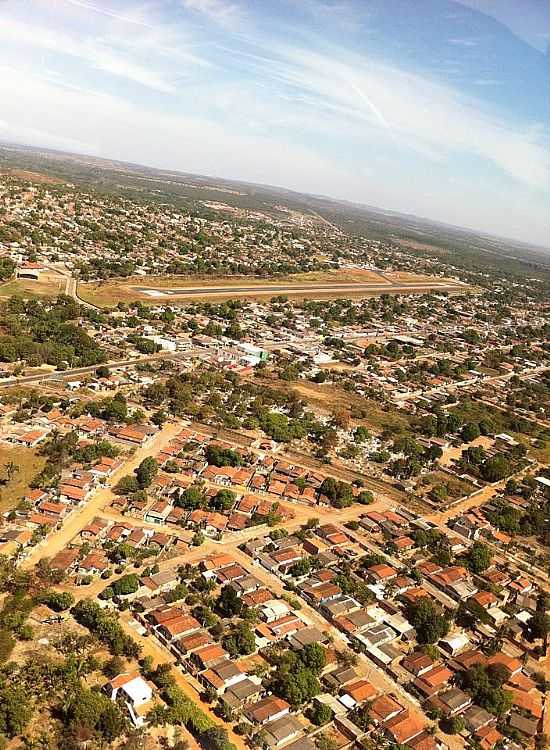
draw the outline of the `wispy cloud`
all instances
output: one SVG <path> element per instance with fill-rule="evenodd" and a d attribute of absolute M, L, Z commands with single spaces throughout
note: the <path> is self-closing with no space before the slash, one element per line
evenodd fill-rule
<path fill-rule="evenodd" d="M 209 63 L 190 51 L 186 50 L 184 45 L 179 48 L 171 47 L 167 38 L 159 29 L 153 29 L 144 34 L 125 36 L 112 30 L 94 35 L 87 34 L 79 36 L 43 25 L 37 25 L 0 15 L 0 40 L 49 52 L 55 57 L 64 56 L 77 58 L 95 70 L 110 74 L 165 94 L 173 94 L 177 90 L 175 74 L 168 68 L 155 70 L 154 63 L 151 58 L 152 51 L 157 59 L 162 56 L 170 56 L 181 63 L 208 67 Z"/>
<path fill-rule="evenodd" d="M 182 0 L 182 5 L 186 9 L 203 15 L 221 26 L 228 28 L 235 27 L 242 22 L 244 15 L 242 6 L 230 0 Z"/>
<path fill-rule="evenodd" d="M 491 78 L 480 78 L 473 81 L 473 84 L 477 86 L 495 86 L 500 84 L 502 82 L 497 79 Z"/>
<path fill-rule="evenodd" d="M 83 0 L 63 0 L 68 4 L 92 11 L 95 13 L 127 23 L 149 28 L 154 28 L 153 26 L 137 16 L 122 14 L 116 12 L 109 9 L 100 7 Z"/>
<path fill-rule="evenodd" d="M 478 47 L 478 41 L 474 39 L 464 38 L 448 38 L 448 43 L 456 46 L 467 47 Z"/>

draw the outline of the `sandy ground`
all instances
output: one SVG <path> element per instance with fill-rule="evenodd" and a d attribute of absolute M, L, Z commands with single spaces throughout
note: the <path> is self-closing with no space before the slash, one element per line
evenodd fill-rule
<path fill-rule="evenodd" d="M 439 461 L 439 464 L 446 467 L 450 466 L 454 461 L 460 459 L 462 452 L 470 447 L 482 447 L 487 450 L 491 448 L 494 443 L 494 441 L 491 437 L 481 436 L 467 444 L 463 444 L 459 446 L 445 449 Z"/>

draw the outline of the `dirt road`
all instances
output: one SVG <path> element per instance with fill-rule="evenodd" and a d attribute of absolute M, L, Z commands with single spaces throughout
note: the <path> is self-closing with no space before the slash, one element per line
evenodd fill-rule
<path fill-rule="evenodd" d="M 96 489 L 90 498 L 84 506 L 75 508 L 60 530 L 50 533 L 44 543 L 33 550 L 29 556 L 21 562 L 20 567 L 27 570 L 37 564 L 40 559 L 51 557 L 67 547 L 69 543 L 114 497 L 110 487 Z M 177 423 L 167 423 L 147 446 L 138 449 L 132 457 L 125 462 L 110 478 L 111 486 L 115 485 L 120 478 L 127 474 L 132 474 L 135 469 L 145 457 L 158 454 L 181 429 L 181 425 Z"/>
<path fill-rule="evenodd" d="M 233 725 L 222 721 L 216 716 L 210 706 L 202 701 L 199 694 L 182 673 L 175 665 L 175 659 L 169 651 L 163 647 L 152 637 L 144 637 L 138 634 L 135 628 L 130 625 L 131 616 L 126 612 L 120 614 L 119 621 L 124 630 L 141 646 L 141 656 L 150 656 L 154 665 L 169 663 L 173 665 L 172 674 L 178 686 L 214 723 L 227 729 L 230 741 L 235 745 L 238 750 L 249 750 L 242 737 L 233 732 Z"/>

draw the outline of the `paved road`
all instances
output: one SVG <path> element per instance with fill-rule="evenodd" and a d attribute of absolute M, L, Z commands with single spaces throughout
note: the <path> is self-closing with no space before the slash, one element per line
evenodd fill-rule
<path fill-rule="evenodd" d="M 83 375 L 94 373 L 100 365 L 84 366 L 63 371 L 54 371 L 46 372 L 15 378 L 9 378 L 4 380 L 0 380 L 0 389 L 29 384 L 42 382 L 48 380 L 66 380 L 77 375 Z M 108 368 L 114 368 L 128 366 L 135 366 L 141 363 L 153 361 L 162 358 L 174 356 L 171 352 L 164 351 L 150 356 L 113 361 L 104 363 Z M 181 353 L 177 356 L 194 356 L 194 350 L 190 350 L 189 352 Z"/>

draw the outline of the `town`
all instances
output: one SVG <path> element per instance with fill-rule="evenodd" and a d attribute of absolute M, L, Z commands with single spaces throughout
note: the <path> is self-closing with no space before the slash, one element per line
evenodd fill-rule
<path fill-rule="evenodd" d="M 279 206 L 276 215 L 260 207 L 234 208 L 220 195 L 187 208 L 37 175 L 8 171 L 0 177 L 0 308 L 0 747 L 340 750 L 545 749 L 550 731 L 548 636 L 550 632 L 550 369 L 548 279 L 542 272 L 471 263 L 397 241 L 352 235 L 316 215 Z"/>

